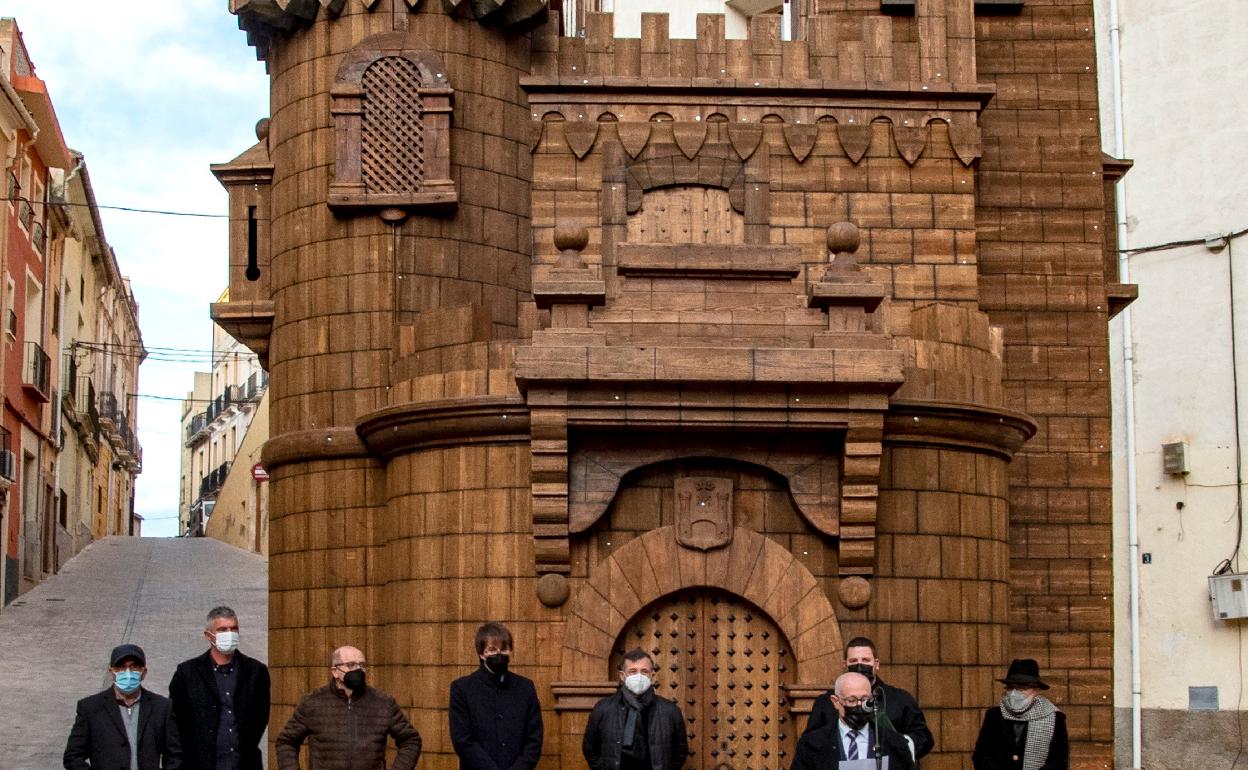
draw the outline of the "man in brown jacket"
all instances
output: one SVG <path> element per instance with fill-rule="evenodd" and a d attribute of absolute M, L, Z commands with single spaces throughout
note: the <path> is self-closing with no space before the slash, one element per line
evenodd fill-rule
<path fill-rule="evenodd" d="M 391 770 L 413 770 L 421 752 L 421 737 L 390 695 L 367 686 L 365 680 L 366 661 L 362 651 L 346 645 L 333 652 L 331 663 L 331 681 L 325 686 L 307 694 L 301 699 L 289 721 L 277 739 L 276 745 L 279 770 L 299 770 L 299 752 L 304 740 L 309 742 L 310 766 L 319 770 L 333 770 L 337 768 L 384 768 L 387 735 L 394 738 L 398 750 Z"/>

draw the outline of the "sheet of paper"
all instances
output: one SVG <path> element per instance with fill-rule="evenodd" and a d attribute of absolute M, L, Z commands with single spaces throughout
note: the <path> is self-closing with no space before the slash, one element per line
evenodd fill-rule
<path fill-rule="evenodd" d="M 838 770 L 877 770 L 876 758 L 867 758 L 869 759 L 845 760 L 839 761 Z M 888 770 L 889 764 L 889 757 L 881 757 L 879 766 L 880 770 Z"/>

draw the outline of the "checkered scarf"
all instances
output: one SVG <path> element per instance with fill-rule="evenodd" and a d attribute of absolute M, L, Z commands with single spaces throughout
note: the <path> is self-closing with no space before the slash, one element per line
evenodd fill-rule
<path fill-rule="evenodd" d="M 1022 770 L 1039 770 L 1045 764 L 1056 721 L 1055 716 L 1058 710 L 1054 704 L 1042 696 L 1036 695 L 1024 710 L 1015 713 L 1009 709 L 1003 696 L 999 706 L 1001 714 L 1007 721 L 1027 723 L 1026 740 L 1023 757 Z"/>

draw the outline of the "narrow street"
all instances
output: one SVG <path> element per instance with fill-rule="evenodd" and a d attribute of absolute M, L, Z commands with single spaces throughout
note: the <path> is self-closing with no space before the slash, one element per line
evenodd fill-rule
<path fill-rule="evenodd" d="M 58 769 L 77 700 L 107 686 L 107 656 L 112 647 L 125 641 L 139 644 L 147 653 L 149 673 L 144 686 L 164 695 L 176 664 L 207 649 L 202 634 L 206 612 L 216 605 L 227 604 L 239 612 L 243 652 L 267 659 L 267 562 L 261 557 L 210 539 L 176 539 L 111 537 L 92 544 L 65 565 L 64 569 L 0 611 L 0 659 L 5 663 L 6 681 L 0 692 L 0 758 L 0 770 Z"/>

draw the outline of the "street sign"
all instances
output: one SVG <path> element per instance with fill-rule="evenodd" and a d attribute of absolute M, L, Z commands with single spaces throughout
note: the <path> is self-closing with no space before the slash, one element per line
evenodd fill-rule
<path fill-rule="evenodd" d="M 258 482 L 266 482 L 269 478 L 269 474 L 265 468 L 259 463 L 257 463 L 252 466 L 251 472 L 254 480 Z"/>

